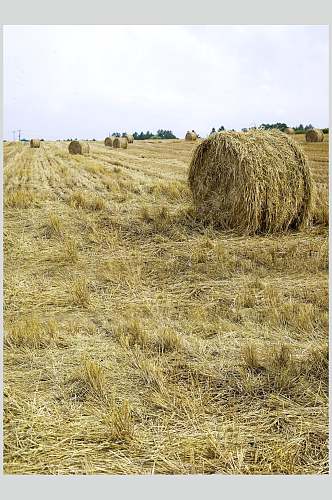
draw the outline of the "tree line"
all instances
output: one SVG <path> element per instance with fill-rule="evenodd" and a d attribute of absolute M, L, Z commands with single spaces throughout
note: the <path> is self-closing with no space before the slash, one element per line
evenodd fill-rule
<path fill-rule="evenodd" d="M 264 123 L 257 127 L 256 126 L 252 127 L 244 128 L 241 129 L 242 132 L 247 132 L 248 130 L 257 129 L 262 129 L 266 130 L 273 129 L 278 129 L 282 131 L 289 127 L 286 123 L 277 122 L 277 123 L 268 124 L 264 124 Z M 299 124 L 298 126 L 290 127 L 294 129 L 295 133 L 305 133 L 307 130 L 315 128 L 310 122 L 308 125 Z M 210 135 L 216 133 L 216 129 L 217 128 L 213 127 L 210 133 Z M 325 128 L 321 130 L 324 132 L 322 133 L 329 133 L 329 128 Z M 222 127 L 219 127 L 218 132 L 226 130 L 224 126 L 220 126 Z M 234 129 L 230 129 L 231 131 L 235 131 Z"/>
<path fill-rule="evenodd" d="M 290 126 L 288 126 L 286 123 L 282 123 L 279 122 L 272 124 L 261 124 L 260 128 L 267 130 L 270 129 L 278 129 L 282 131 L 283 131 Z M 292 127 L 295 132 L 296 133 L 303 133 L 310 129 L 316 128 L 310 123 L 309 124 L 304 126 L 302 123 L 297 126 L 290 127 L 291 129 Z"/>
<path fill-rule="evenodd" d="M 176 135 L 170 130 L 166 130 L 160 129 L 155 133 L 149 131 L 143 132 L 144 131 L 139 132 L 135 131 L 132 135 L 135 140 L 158 139 L 177 139 Z M 255 126 L 241 129 L 242 132 L 246 132 L 253 129 L 262 129 L 266 130 L 273 129 L 278 129 L 282 131 L 289 127 L 286 123 L 276 122 L 278 123 L 266 124 L 264 123 L 257 127 Z M 298 126 L 293 126 L 294 131 L 299 134 L 304 133 L 308 130 L 315 128 L 310 122 L 308 125 L 299 124 Z M 222 125 L 217 129 L 213 127 L 209 135 L 219 132 L 228 130 Z M 127 132 L 113 132 L 110 136 L 117 137 L 125 137 Z M 324 134 L 329 133 L 329 128 L 323 128 L 322 130 Z M 230 131 L 235 131 L 235 129 L 227 129 Z M 72 141 L 73 139 L 68 139 L 65 141 Z M 28 139 L 21 139 L 21 141 L 25 141 Z M 97 139 L 91 139 L 94 141 Z"/>
<path fill-rule="evenodd" d="M 145 132 L 142 131 L 138 133 L 136 130 L 132 135 L 135 140 L 156 139 L 177 139 L 177 138 L 171 130 L 166 130 L 160 129 L 155 133 L 149 131 Z M 113 132 L 111 135 L 115 137 L 125 137 L 126 133 L 127 132 Z"/>

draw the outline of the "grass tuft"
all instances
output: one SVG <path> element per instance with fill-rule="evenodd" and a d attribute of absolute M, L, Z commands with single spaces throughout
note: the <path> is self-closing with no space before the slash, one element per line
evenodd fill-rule
<path fill-rule="evenodd" d="M 68 202 L 71 207 L 76 209 L 80 208 L 89 210 L 96 211 L 104 210 L 107 206 L 105 200 L 98 195 L 90 192 L 86 193 L 78 191 L 72 194 L 69 198 Z"/>
<path fill-rule="evenodd" d="M 84 277 L 82 278 L 76 279 L 73 284 L 71 289 L 73 302 L 76 305 L 81 307 L 86 308 L 91 304 L 91 298 L 89 289 L 89 285 L 86 279 Z"/>
<path fill-rule="evenodd" d="M 6 192 L 5 197 L 5 207 L 9 208 L 26 209 L 32 207 L 36 207 L 40 206 L 41 196 L 35 192 L 30 191 L 23 189 L 18 189 L 12 191 Z"/>
<path fill-rule="evenodd" d="M 59 329 L 57 322 L 53 320 L 48 320 L 45 322 L 33 315 L 31 317 L 13 322 L 7 326 L 4 341 L 4 345 L 7 347 L 24 347 L 33 349 L 49 347 L 51 344 L 56 345 L 56 343 L 60 341 Z"/>
<path fill-rule="evenodd" d="M 115 403 L 108 413 L 104 415 L 103 420 L 107 427 L 109 431 L 109 439 L 116 442 L 121 443 L 129 443 L 133 439 L 135 431 L 134 421 L 133 419 L 132 410 L 128 401 L 124 400 L 121 404 L 116 405 Z"/>

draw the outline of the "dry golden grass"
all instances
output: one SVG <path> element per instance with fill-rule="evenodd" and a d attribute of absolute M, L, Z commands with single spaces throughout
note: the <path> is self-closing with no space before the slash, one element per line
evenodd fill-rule
<path fill-rule="evenodd" d="M 247 237 L 217 230 L 196 220 L 187 181 L 188 166 L 195 143 L 180 141 L 135 141 L 127 150 L 106 148 L 103 143 L 90 143 L 90 155 L 69 155 L 67 143 L 43 142 L 43 147 L 34 149 L 10 142 L 4 146 L 5 219 L 4 230 L 5 275 L 4 404 L 4 471 L 9 474 L 324 474 L 328 473 L 328 207 L 327 203 L 328 143 L 305 143 L 305 135 L 294 138 L 302 144 L 312 166 L 316 187 L 321 193 L 314 208 L 313 224 L 304 231 L 277 235 Z"/>

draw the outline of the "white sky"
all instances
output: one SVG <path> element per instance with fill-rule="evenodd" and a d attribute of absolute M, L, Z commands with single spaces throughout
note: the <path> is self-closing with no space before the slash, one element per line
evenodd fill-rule
<path fill-rule="evenodd" d="M 76 137 L 101 139 L 113 131 L 155 131 L 160 128 L 171 130 L 181 138 L 188 129 L 194 129 L 202 136 L 208 134 L 213 126 L 238 129 L 263 123 L 284 122 L 291 126 L 310 123 L 318 127 L 328 127 L 328 26 L 4 26 L 4 138 L 13 138 L 12 130 L 23 129 L 22 137 L 40 137 L 51 139 Z"/>

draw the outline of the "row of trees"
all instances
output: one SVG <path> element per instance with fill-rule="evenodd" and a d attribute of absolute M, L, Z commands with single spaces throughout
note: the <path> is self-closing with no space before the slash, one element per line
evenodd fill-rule
<path fill-rule="evenodd" d="M 271 129 L 278 129 L 282 131 L 286 129 L 289 126 L 285 123 L 276 122 L 278 123 L 268 124 L 262 124 L 258 127 L 254 126 L 255 127 L 244 128 L 240 129 L 244 132 L 246 132 L 251 129 L 256 129 L 258 128 L 266 130 Z M 304 133 L 308 130 L 314 128 L 314 127 L 310 122 L 310 124 L 303 126 L 303 124 L 300 124 L 296 127 L 291 127 L 294 129 L 295 133 Z M 220 128 L 219 126 L 218 132 L 226 130 L 222 125 Z M 328 133 L 329 129 L 324 127 L 323 132 L 324 133 Z M 210 134 L 216 133 L 216 129 L 213 127 Z M 235 130 L 233 129 L 229 129 L 233 131 Z"/>
<path fill-rule="evenodd" d="M 270 124 L 261 124 L 260 127 L 261 128 L 266 130 L 271 129 L 275 129 L 284 130 L 289 126 L 285 123 L 284 123 L 276 122 L 278 123 Z M 300 125 L 293 127 L 294 131 L 299 133 L 303 133 L 308 130 L 313 128 L 315 127 L 311 124 L 304 126 L 301 123 Z"/>
<path fill-rule="evenodd" d="M 135 131 L 133 134 L 134 140 L 155 139 L 178 139 L 171 130 L 166 130 L 160 129 L 155 133 L 149 131 L 145 132 L 142 131 L 139 133 Z M 241 129 L 244 133 L 251 129 L 256 129 L 258 128 L 266 130 L 271 129 L 278 129 L 282 131 L 289 126 L 285 123 L 277 122 L 278 123 L 266 124 L 262 124 L 258 127 L 255 126 Z M 307 125 L 299 124 L 298 126 L 292 127 L 296 133 L 304 133 L 308 130 L 315 127 L 310 123 Z M 226 129 L 222 124 L 217 130 L 214 126 L 211 131 L 210 135 L 217 132 L 225 131 Z M 126 132 L 113 132 L 111 135 L 114 137 L 124 137 L 126 134 Z M 329 133 L 329 128 L 322 129 L 323 133 Z M 71 141 L 74 139 L 66 139 L 66 141 Z M 228 129 L 231 131 L 236 131 L 233 129 Z M 25 141 L 27 139 L 21 139 L 21 141 Z M 97 139 L 91 139 L 94 141 Z"/>
<path fill-rule="evenodd" d="M 166 130 L 160 129 L 155 133 L 149 131 L 145 132 L 142 131 L 139 133 L 135 131 L 133 134 L 133 136 L 135 140 L 153 139 L 175 139 L 177 138 L 173 133 L 171 130 Z M 119 132 L 113 132 L 111 135 L 115 137 L 124 137 L 126 134 L 126 132 L 121 133 Z"/>
<path fill-rule="evenodd" d="M 270 124 L 261 124 L 259 128 L 266 129 L 264 130 L 273 129 L 278 129 L 283 131 L 284 130 L 289 127 L 286 123 L 282 123 L 276 122 L 278 123 Z M 295 133 L 304 133 L 308 130 L 315 128 L 310 122 L 308 125 L 299 124 L 298 126 L 290 127 L 294 129 Z M 327 133 L 329 132 L 329 128 L 324 128 L 322 132 Z"/>

